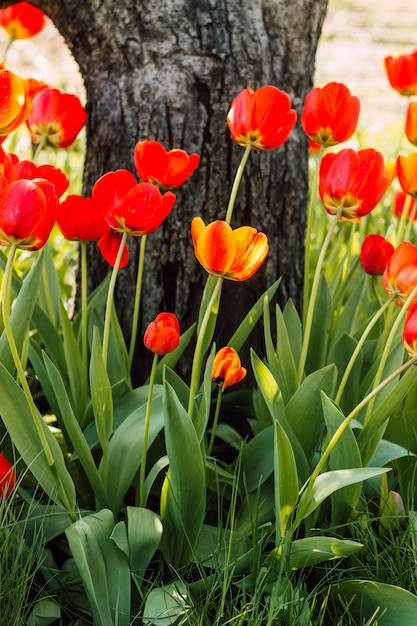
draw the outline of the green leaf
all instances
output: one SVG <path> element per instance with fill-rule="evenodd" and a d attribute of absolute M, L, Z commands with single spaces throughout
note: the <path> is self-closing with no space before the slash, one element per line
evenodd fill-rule
<path fill-rule="evenodd" d="M 146 571 L 160 543 L 162 535 L 163 529 L 161 521 L 158 515 L 152 511 L 143 508 L 127 506 L 126 510 L 127 514 L 127 527 L 129 551 L 129 559 L 132 577 L 138 587 L 144 579 Z"/>
<path fill-rule="evenodd" d="M 327 394 L 331 394 L 335 385 L 337 373 L 334 365 L 328 365 L 306 377 L 298 389 L 285 407 L 285 413 L 289 424 L 303 450 L 309 464 L 311 463 L 323 436 L 324 428 L 324 420 L 321 399 L 321 391 L 324 390 Z"/>
<path fill-rule="evenodd" d="M 255 304 L 250 310 L 228 342 L 227 345 L 234 348 L 238 353 L 251 332 L 258 322 L 263 312 L 264 306 L 264 300 L 266 296 L 270 303 L 276 292 L 281 281 L 281 278 L 280 278 L 272 284 L 265 293 L 261 295 Z"/>
<path fill-rule="evenodd" d="M 267 299 L 265 297 L 263 318 L 264 324 L 264 334 L 268 367 L 273 375 L 282 393 L 285 405 L 295 392 L 298 386 L 298 376 L 294 361 L 289 339 L 281 311 L 278 305 L 276 308 L 277 342 L 277 353 L 275 350 L 271 336 L 270 321 L 270 313 Z"/>
<path fill-rule="evenodd" d="M 61 448 L 40 414 L 38 414 L 39 422 L 46 438 L 55 463 L 54 469 L 49 465 L 40 440 L 27 399 L 23 391 L 2 364 L 0 362 L 0 414 L 13 442 L 27 466 L 43 490 L 55 503 L 60 505 L 70 512 L 74 512 L 76 497 L 74 484 L 65 464 L 65 460 Z"/>
<path fill-rule="evenodd" d="M 54 599 L 45 597 L 36 601 L 27 619 L 26 626 L 49 626 L 61 618 L 61 609 L 59 604 Z"/>
<path fill-rule="evenodd" d="M 308 487 L 308 485 L 301 498 L 297 510 L 297 520 L 300 521 L 309 515 L 329 496 L 337 490 L 355 483 L 360 482 L 389 471 L 387 468 L 355 468 L 343 470 L 337 470 L 329 471 L 319 475 L 316 480 L 310 493 Z"/>
<path fill-rule="evenodd" d="M 56 402 L 59 408 L 59 413 L 63 423 L 63 426 L 71 442 L 88 480 L 99 502 L 103 505 L 107 502 L 107 496 L 93 457 L 78 421 L 75 416 L 62 379 L 58 370 L 46 354 L 44 354 L 44 360 L 47 373 L 56 397 Z"/>
<path fill-rule="evenodd" d="M 315 304 L 312 324 L 305 369 L 306 374 L 313 372 L 325 366 L 327 362 L 327 352 L 332 314 L 332 301 L 328 283 L 323 273 L 320 277 Z"/>
<path fill-rule="evenodd" d="M 252 365 L 256 381 L 270 412 L 272 419 L 277 419 L 284 429 L 291 443 L 297 463 L 298 474 L 302 482 L 307 478 L 309 472 L 307 459 L 297 437 L 288 422 L 281 392 L 271 372 L 268 368 L 253 351 L 251 353 Z"/>
<path fill-rule="evenodd" d="M 298 540 L 295 540 L 290 543 L 288 561 L 290 569 L 300 569 L 312 566 L 320 563 L 339 558 L 347 557 L 359 551 L 363 548 L 363 544 L 348 540 L 342 540 L 332 537 L 309 537 Z M 267 558 L 268 565 L 272 563 L 276 560 L 280 561 L 282 557 L 282 547 L 274 549 Z"/>
<path fill-rule="evenodd" d="M 283 313 L 283 318 L 290 342 L 294 361 L 298 369 L 298 366 L 301 354 L 302 344 L 302 326 L 300 318 L 292 299 L 289 299 L 286 304 Z"/>
<path fill-rule="evenodd" d="M 341 596 L 349 600 L 349 610 L 359 625 L 376 618 L 379 626 L 414 626 L 417 622 L 417 596 L 402 588 L 388 584 L 366 580 L 350 580 L 333 587 L 332 596 Z"/>
<path fill-rule="evenodd" d="M 291 516 L 298 499 L 299 491 L 298 478 L 296 464 L 291 444 L 284 430 L 277 420 L 274 421 L 275 444 L 274 448 L 275 452 L 274 466 L 275 474 L 275 514 L 280 518 L 276 525 L 276 544 L 280 543 L 284 537 L 287 529 L 287 523 Z"/>
<path fill-rule="evenodd" d="M 272 473 L 274 469 L 274 426 L 272 425 L 262 430 L 246 443 L 242 446 L 241 459 L 241 473 L 245 478 L 245 486 L 248 492 L 255 491 Z"/>
<path fill-rule="evenodd" d="M 151 590 L 146 600 L 143 617 L 143 624 L 151 626 L 168 626 L 177 624 L 180 617 L 188 611 L 189 603 L 187 588 L 185 584 L 181 582 L 175 582 L 164 586 L 155 588 Z"/>
<path fill-rule="evenodd" d="M 147 386 L 131 393 L 116 406 L 119 425 L 115 430 L 109 442 L 108 457 L 107 487 L 108 495 L 111 500 L 111 507 L 115 514 L 119 511 L 122 501 L 130 486 L 139 468 L 142 454 L 144 429 L 147 401 Z M 162 430 L 164 423 L 162 404 L 162 386 L 155 385 L 152 401 L 148 445 L 152 444 L 158 434 Z M 138 398 L 144 401 L 139 403 Z M 135 400 L 137 408 L 134 408 Z"/>
<path fill-rule="evenodd" d="M 10 322 L 13 334 L 19 353 L 21 353 L 24 343 L 27 337 L 29 327 L 36 302 L 42 275 L 43 261 L 42 253 L 37 260 L 24 281 L 17 298 L 14 303 L 10 319 Z M 10 373 L 14 373 L 15 369 L 14 361 L 9 346 L 8 338 L 3 330 L 0 340 L 0 360 L 3 365 Z"/>
<path fill-rule="evenodd" d="M 130 626 L 130 570 L 127 557 L 117 546 L 111 537 L 114 526 L 113 514 L 106 508 L 98 512 L 82 518 L 69 527 L 65 531 L 71 551 L 81 577 L 91 608 L 95 626 Z"/>
<path fill-rule="evenodd" d="M 62 367 L 68 377 L 71 393 L 72 404 L 78 420 L 80 421 L 86 407 L 87 397 L 87 370 L 83 363 L 78 343 L 72 326 L 62 302 L 59 302 L 60 306 L 59 311 L 62 331 L 65 356 L 65 363 Z"/>
<path fill-rule="evenodd" d="M 102 449 L 106 449 L 113 430 L 113 404 L 111 387 L 107 373 L 106 366 L 103 359 L 98 329 L 94 329 L 92 352 L 90 363 L 90 384 L 92 401 L 96 427 L 99 440 Z"/>
<path fill-rule="evenodd" d="M 330 466 L 332 470 L 348 469 L 354 467 L 359 467 L 363 464 L 355 436 L 351 428 L 350 424 L 348 424 L 333 449 L 330 455 Z M 363 486 L 358 482 L 336 491 L 332 496 L 332 524 L 336 525 L 350 518 L 352 513 L 356 507 Z M 322 392 L 322 398 L 324 417 L 328 435 L 328 440 L 330 440 L 343 422 L 345 417 L 334 403 Z"/>
<path fill-rule="evenodd" d="M 187 412 L 179 401 L 173 389 L 169 384 L 165 382 L 163 396 L 166 448 L 169 460 L 169 471 L 165 479 L 161 495 L 161 518 L 164 529 L 161 546 L 163 554 L 168 563 L 174 567 L 178 567 L 188 563 L 195 548 L 201 529 L 205 515 L 205 496 L 206 492 L 205 475 L 205 466 L 201 451 L 199 439 Z"/>

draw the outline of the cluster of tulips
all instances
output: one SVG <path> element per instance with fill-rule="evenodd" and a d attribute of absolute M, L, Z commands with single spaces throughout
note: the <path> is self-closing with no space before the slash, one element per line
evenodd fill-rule
<path fill-rule="evenodd" d="M 36 165 L 36 157 L 45 146 L 61 149 L 70 148 L 86 121 L 86 113 L 79 99 L 40 82 L 20 77 L 3 67 L 0 71 L 0 134 L 3 141 L 20 126 L 26 124 L 37 150 L 33 161 L 22 160 L 2 150 L 0 154 L 0 244 L 10 247 L 11 264 L 16 249 L 36 251 L 45 245 L 56 222 L 66 239 L 79 241 L 82 248 L 89 241 L 96 241 L 104 257 L 113 268 L 113 275 L 128 262 L 127 237 L 140 238 L 142 256 L 147 236 L 157 229 L 174 208 L 176 198 L 172 189 L 184 184 L 199 165 L 199 156 L 180 149 L 167 150 L 160 142 L 145 139 L 136 144 L 133 157 L 137 178 L 128 169 L 105 173 L 93 186 L 91 197 L 65 195 L 69 182 L 65 174 L 51 165 Z M 316 87 L 306 97 L 300 123 L 310 141 L 310 149 L 320 151 L 318 190 L 324 207 L 332 219 L 327 238 L 323 245 L 310 291 L 309 279 L 309 253 L 307 244 L 305 301 L 306 315 L 304 346 L 308 344 L 316 288 L 330 236 L 339 220 L 359 221 L 379 203 L 396 175 L 403 193 L 396 204 L 403 224 L 415 219 L 417 190 L 417 154 L 398 157 L 395 167 L 385 165 L 382 153 L 373 149 L 330 151 L 323 155 L 324 151 L 348 140 L 356 130 L 360 108 L 359 101 L 344 84 L 332 82 L 322 88 Z M 255 90 L 246 87 L 233 101 L 226 119 L 232 138 L 244 151 L 225 218 L 206 225 L 201 217 L 193 218 L 191 232 L 196 257 L 206 271 L 219 281 L 212 298 L 219 298 L 222 280 L 244 281 L 254 275 L 268 254 L 268 236 L 247 225 L 233 230 L 231 224 L 235 198 L 244 166 L 252 150 L 272 150 L 284 145 L 298 119 L 288 94 L 274 86 L 268 85 Z M 404 346 L 413 359 L 417 359 L 417 248 L 409 241 L 402 241 L 395 247 L 383 235 L 375 233 L 364 238 L 360 261 L 366 273 L 382 275 L 382 283 L 394 303 L 408 308 L 403 335 Z M 410 100 L 405 132 L 412 143 L 417 146 L 417 102 L 410 99 L 417 94 L 417 52 L 385 60 L 388 77 L 393 87 Z M 24 1 L 0 12 L 0 22 L 13 40 L 33 36 L 44 27 L 44 14 Z M 180 325 L 173 313 L 163 312 L 149 325 L 144 337 L 146 347 L 159 356 L 174 350 L 180 342 Z M 242 380 L 246 373 L 235 350 L 225 345 L 217 354 L 213 363 L 212 380 L 223 389 Z M 202 348 L 198 341 L 190 388 L 190 398 L 200 383 Z M 10 494 L 11 468 L 3 457 L 1 473 L 10 477 L 3 484 L 3 494 Z M 307 227 L 308 245 L 313 216 L 310 210 Z M 24 386 L 24 377 L 17 354 L 16 365 Z M 106 356 L 106 341 L 104 337 L 102 353 Z M 5 326 L 10 311 L 4 310 Z M 4 293 L 10 288 L 5 280 Z"/>

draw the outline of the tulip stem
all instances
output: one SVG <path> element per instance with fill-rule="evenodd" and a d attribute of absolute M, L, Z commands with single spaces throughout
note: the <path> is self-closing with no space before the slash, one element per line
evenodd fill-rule
<path fill-rule="evenodd" d="M 114 293 L 117 276 L 123 252 L 127 239 L 127 232 L 123 232 L 120 243 L 119 248 L 113 268 L 108 289 L 105 316 L 105 320 L 103 334 L 103 338 L 102 353 L 104 364 L 107 364 L 110 330 L 111 317 L 114 299 Z"/>
<path fill-rule="evenodd" d="M 349 414 L 342 422 L 334 433 L 327 445 L 314 470 L 308 480 L 302 488 L 300 494 L 304 492 L 303 499 L 308 507 L 310 497 L 316 480 L 327 462 L 331 453 L 350 423 L 366 405 L 370 403 L 380 391 L 412 365 L 417 363 L 417 354 L 404 363 L 386 378 L 365 397 Z M 298 514 L 291 530 L 292 534 L 303 518 L 303 507 Z"/>
<path fill-rule="evenodd" d="M 145 235 L 141 237 L 140 246 L 138 265 L 136 289 L 132 324 L 132 328 L 130 341 L 128 363 L 128 371 L 130 372 L 133 360 L 137 334 L 139 315 L 141 296 L 145 252 L 147 236 Z"/>
<path fill-rule="evenodd" d="M 219 416 L 221 404 L 222 396 L 222 386 L 219 386 L 217 398 L 216 403 L 215 412 L 213 420 L 213 424 L 212 428 L 211 435 L 207 451 L 207 456 L 210 456 L 213 448 L 215 437 Z"/>
<path fill-rule="evenodd" d="M 321 143 L 315 170 L 311 189 L 307 215 L 307 222 L 305 240 L 304 272 L 304 293 L 303 300 L 304 322 L 305 323 L 306 314 L 309 300 L 309 281 L 311 249 L 311 237 L 313 222 L 315 204 L 318 185 L 318 181 L 321 161 L 324 151 L 325 146 Z"/>
<path fill-rule="evenodd" d="M 240 163 L 237 170 L 233 184 L 226 213 L 225 221 L 229 226 L 231 223 L 232 215 L 238 191 L 244 170 L 249 157 L 250 153 L 252 149 L 252 143 L 247 144 Z"/>
<path fill-rule="evenodd" d="M 15 255 L 17 247 L 16 245 L 12 245 L 8 256 L 4 274 L 4 280 L 2 292 L 2 311 L 4 327 L 10 349 L 16 369 L 17 375 L 27 400 L 42 448 L 45 454 L 50 467 L 54 467 L 55 461 L 45 434 L 41 421 L 42 419 L 37 409 L 27 381 L 25 373 L 16 344 L 11 326 L 10 319 L 11 304 L 10 299 L 12 274 Z"/>
<path fill-rule="evenodd" d="M 41 152 L 45 147 L 47 143 L 47 135 L 43 135 L 40 140 L 38 144 L 34 153 L 33 160 L 34 163 L 37 164 L 39 156 Z"/>
<path fill-rule="evenodd" d="M 147 449 L 148 445 L 149 431 L 151 412 L 153 392 L 158 362 L 158 354 L 155 352 L 153 359 L 152 367 L 150 375 L 148 391 L 148 396 L 146 410 L 144 430 L 143 441 L 139 479 L 139 507 L 146 507 L 145 480 L 146 469 Z"/>
<path fill-rule="evenodd" d="M 394 293 L 378 310 L 372 318 L 363 332 L 346 367 L 335 398 L 335 403 L 339 404 L 347 382 L 355 362 L 364 344 L 367 337 L 378 320 L 384 313 L 389 306 L 395 299 L 398 296 Z"/>
<path fill-rule="evenodd" d="M 88 321 L 87 298 L 87 241 L 80 241 L 81 273 L 81 349 L 83 366 L 85 374 L 85 380 L 87 380 L 88 364 Z"/>
<path fill-rule="evenodd" d="M 322 245 L 314 274 L 311 292 L 307 310 L 306 319 L 304 329 L 302 348 L 299 364 L 298 373 L 298 379 L 301 381 L 304 371 L 307 355 L 312 327 L 315 302 L 317 295 L 319 282 L 326 252 L 335 229 L 343 212 L 343 207 L 339 207 L 329 228 L 325 239 Z"/>
<path fill-rule="evenodd" d="M 193 419 L 193 415 L 195 404 L 195 397 L 200 380 L 201 366 L 203 355 L 203 344 L 208 324 L 212 313 L 217 314 L 219 300 L 223 281 L 223 277 L 219 276 L 215 285 L 203 317 L 197 339 L 193 360 L 190 385 L 188 409 L 188 414 L 191 420 Z"/>

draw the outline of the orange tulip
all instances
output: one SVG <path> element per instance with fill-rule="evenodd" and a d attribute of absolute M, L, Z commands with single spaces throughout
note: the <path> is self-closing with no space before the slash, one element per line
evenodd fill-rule
<path fill-rule="evenodd" d="M 7 70 L 0 69 L 0 136 L 6 136 L 26 121 L 29 115 L 31 108 L 30 87 L 30 82 Z"/>
<path fill-rule="evenodd" d="M 389 296 L 396 296 L 395 303 L 399 306 L 403 306 L 405 302 L 417 284 L 417 247 L 407 241 L 403 241 L 393 252 L 386 265 L 382 278 L 382 284 Z M 417 295 L 413 302 L 417 301 Z"/>
<path fill-rule="evenodd" d="M 319 192 L 324 205 L 329 214 L 334 215 L 343 208 L 342 219 L 349 220 L 358 220 L 371 211 L 382 198 L 388 186 L 389 182 L 382 155 L 373 149 L 367 149 L 356 151 L 349 149 L 344 149 L 337 153 L 328 153 L 323 157 L 320 168 Z"/>
<path fill-rule="evenodd" d="M 242 281 L 251 278 L 264 261 L 269 249 L 266 235 L 251 227 L 245 226 L 233 230 L 226 222 L 218 220 L 206 225 L 200 217 L 195 217 L 192 222 L 192 237 L 196 256 L 198 260 L 208 273 L 237 281 Z"/>
<path fill-rule="evenodd" d="M 357 97 L 352 96 L 348 88 L 342 83 L 331 82 L 322 88 L 315 88 L 306 95 L 301 118 L 301 123 L 304 131 L 310 139 L 318 144 L 323 144 L 327 146 L 333 146 L 350 138 L 356 129 L 360 110 L 360 103 Z"/>
<path fill-rule="evenodd" d="M 68 148 L 73 144 L 77 136 L 85 124 L 87 117 L 86 113 L 79 99 L 76 95 L 63 93 L 56 89 L 48 88 L 42 90 L 34 97 L 32 105 L 32 110 L 26 122 L 32 137 L 33 143 L 38 144 L 45 141 L 45 144 L 57 148 Z"/>
<path fill-rule="evenodd" d="M 249 143 L 254 149 L 265 150 L 274 149 L 282 145 L 288 138 L 295 124 L 297 115 L 295 110 L 291 108 L 291 100 L 287 93 L 273 86 L 268 85 L 254 91 L 250 87 L 242 90 L 233 101 L 227 117 L 227 123 L 233 138 L 239 145 L 246 147 Z"/>
<path fill-rule="evenodd" d="M 245 377 L 247 372 L 245 368 L 241 367 L 241 362 L 238 354 L 232 347 L 225 347 L 220 350 L 216 354 L 213 362 L 212 377 L 213 382 L 221 386 L 223 391 L 228 387 L 233 385 L 241 381 Z"/>
<path fill-rule="evenodd" d="M 410 307 L 407 313 L 404 323 L 402 338 L 402 342 L 408 354 L 412 357 L 417 356 L 417 302 Z"/>
<path fill-rule="evenodd" d="M 134 161 L 137 173 L 140 179 L 145 182 L 151 182 L 165 189 L 170 189 L 182 185 L 191 175 L 197 167 L 200 161 L 200 157 L 197 153 L 190 154 L 180 149 L 176 149 L 167 151 L 163 145 L 156 141 L 145 140 L 137 143 L 134 149 Z"/>
<path fill-rule="evenodd" d="M 46 24 L 46 15 L 39 9 L 26 2 L 24 1 L 0 10 L 0 24 L 10 36 L 13 40 L 22 39 L 27 39 L 32 37 L 41 32 Z"/>
<path fill-rule="evenodd" d="M 373 275 L 382 275 L 385 269 L 387 263 L 394 251 L 394 246 L 381 235 L 377 234 L 369 234 L 364 238 L 361 249 L 360 260 L 362 267 L 366 273 Z"/>
<path fill-rule="evenodd" d="M 386 72 L 391 86 L 402 95 L 405 96 L 417 95 L 417 49 L 412 52 L 413 53 L 401 55 L 397 57 L 387 56 L 384 60 Z"/>
<path fill-rule="evenodd" d="M 15 472 L 12 465 L 8 459 L 1 454 L 0 455 L 0 497 L 5 498 L 9 497 L 12 493 L 16 483 L 16 477 Z"/>
<path fill-rule="evenodd" d="M 405 129 L 406 137 L 413 145 L 417 146 L 417 101 L 410 101 L 407 108 Z"/>
<path fill-rule="evenodd" d="M 407 156 L 397 156 L 397 174 L 399 182 L 403 191 L 417 199 L 417 153 L 413 153 Z"/>
<path fill-rule="evenodd" d="M 177 317 L 171 313 L 160 313 L 148 326 L 144 335 L 144 341 L 145 347 L 152 351 L 152 352 L 161 356 L 171 352 L 177 348 L 180 342 L 180 327 Z"/>

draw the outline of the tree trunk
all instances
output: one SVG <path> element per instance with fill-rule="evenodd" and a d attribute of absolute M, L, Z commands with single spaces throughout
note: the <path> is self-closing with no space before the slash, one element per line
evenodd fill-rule
<path fill-rule="evenodd" d="M 201 164 L 190 180 L 176 192 L 177 202 L 171 214 L 160 229 L 148 237 L 143 289 L 141 331 L 158 312 L 166 310 L 176 313 L 184 330 L 195 320 L 206 273 L 195 260 L 190 234 L 192 216 L 201 215 L 206 222 L 224 218 L 229 194 L 242 149 L 232 141 L 225 120 L 232 99 L 244 88 L 273 84 L 289 93 L 294 107 L 300 115 L 305 95 L 312 85 L 315 54 L 328 0 L 168 0 L 162 3 L 151 0 L 33 0 L 53 21 L 65 39 L 80 68 L 86 86 L 88 114 L 84 193 L 89 194 L 95 181 L 108 171 L 124 168 L 133 170 L 133 149 L 136 142 L 145 139 L 159 140 L 168 149 L 178 147 L 201 154 Z M 244 177 L 231 226 L 251 225 L 267 234 L 270 244 L 269 256 L 263 268 L 245 284 L 227 283 L 223 292 L 219 346 L 233 331 L 254 301 L 277 277 L 283 276 L 278 298 L 282 304 L 291 296 L 299 309 L 302 301 L 305 216 L 308 191 L 307 170 L 307 141 L 298 122 L 289 141 L 277 151 L 252 153 Z M 122 325 L 128 337 L 136 276 L 137 242 L 132 242 L 130 264 L 119 274 L 116 299 Z M 95 286 L 109 269 L 94 245 L 89 252 L 91 284 Z M 250 341 L 259 346 L 260 336 Z M 137 348 L 141 353 L 141 332 Z M 0 0 L 1 7 L 12 3 Z"/>

